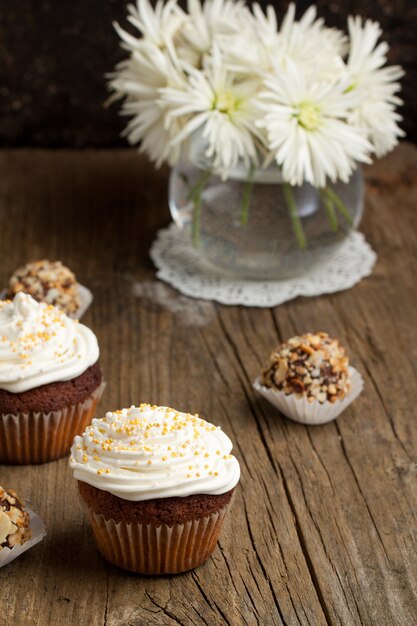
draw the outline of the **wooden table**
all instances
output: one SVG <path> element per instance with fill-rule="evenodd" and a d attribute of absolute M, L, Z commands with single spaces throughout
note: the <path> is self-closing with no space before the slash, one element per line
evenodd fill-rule
<path fill-rule="evenodd" d="M 147 252 L 158 228 L 169 222 L 166 204 L 166 172 L 157 172 L 135 151 L 7 151 L 0 154 L 0 284 L 23 261 L 44 257 L 63 259 L 94 292 L 95 300 L 83 321 L 97 332 L 101 348 L 101 361 L 108 384 L 99 412 L 148 401 L 202 414 L 223 426 L 233 439 L 242 470 L 240 488 L 219 545 L 210 561 L 195 571 L 174 577 L 145 578 L 127 573 L 107 564 L 98 554 L 77 499 L 76 488 L 65 459 L 44 466 L 0 467 L 0 484 L 17 489 L 44 518 L 49 532 L 45 541 L 0 571 L 0 625 L 183 625 L 340 625 L 410 626 L 417 623 L 416 495 L 417 387 L 416 261 L 417 239 L 417 149 L 404 143 L 394 154 L 367 170 L 366 211 L 362 229 L 380 257 L 372 276 L 347 292 L 311 299 L 302 298 L 273 309 L 230 307 L 186 298 L 157 280 Z M 251 383 L 276 342 L 310 329 L 323 329 L 337 336 L 347 345 L 353 363 L 365 377 L 365 392 L 339 420 L 322 427 L 307 428 L 288 421 L 253 392 Z"/>

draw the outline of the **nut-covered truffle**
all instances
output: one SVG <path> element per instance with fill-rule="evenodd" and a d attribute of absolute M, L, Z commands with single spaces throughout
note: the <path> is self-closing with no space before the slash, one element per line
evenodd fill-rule
<path fill-rule="evenodd" d="M 30 522 L 29 514 L 25 511 L 23 502 L 13 490 L 6 491 L 0 487 L 0 552 L 4 547 L 11 548 L 17 545 L 22 545 L 31 538 L 32 534 L 31 530 L 29 526 Z"/>
<path fill-rule="evenodd" d="M 282 391 L 287 395 L 294 394 L 298 397 L 306 397 L 310 403 L 316 400 L 321 403 L 326 401 L 335 402 L 344 398 L 350 390 L 350 379 L 349 362 L 344 348 L 337 339 L 330 338 L 328 334 L 323 332 L 317 332 L 294 337 L 276 348 L 270 357 L 269 363 L 266 368 L 262 371 L 261 380 L 262 385 Z"/>
<path fill-rule="evenodd" d="M 39 260 L 28 264 L 17 269 L 11 277 L 9 281 L 7 297 L 11 299 L 19 292 L 27 293 L 40 302 L 44 302 L 56 306 L 62 310 L 67 314 L 75 314 L 80 307 L 81 303 L 79 292 L 79 285 L 74 274 L 65 266 L 59 261 L 52 262 L 48 260 Z"/>

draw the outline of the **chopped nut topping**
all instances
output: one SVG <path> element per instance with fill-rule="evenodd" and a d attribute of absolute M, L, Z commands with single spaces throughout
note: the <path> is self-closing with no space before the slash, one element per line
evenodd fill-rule
<path fill-rule="evenodd" d="M 59 261 L 53 262 L 46 260 L 39 260 L 28 264 L 17 269 L 11 277 L 9 281 L 7 297 L 11 299 L 19 292 L 23 292 L 28 294 L 38 301 L 53 305 L 61 309 L 67 314 L 72 314 L 77 312 L 81 304 L 79 293 L 79 285 L 74 274 L 65 266 Z"/>
<path fill-rule="evenodd" d="M 31 538 L 32 534 L 30 527 L 29 529 L 30 519 L 29 515 L 24 509 L 24 504 L 18 496 L 13 490 L 6 491 L 0 487 L 0 551 L 6 547 L 11 548 L 17 545 L 22 545 Z"/>
<path fill-rule="evenodd" d="M 281 390 L 287 395 L 293 393 L 300 397 L 307 397 L 309 402 L 316 400 L 322 403 L 326 401 L 334 402 L 343 399 L 350 390 L 350 381 L 349 362 L 345 350 L 340 344 L 338 340 L 330 338 L 327 333 L 321 332 L 314 334 L 310 333 L 294 337 L 276 348 L 270 357 L 267 367 L 262 371 L 261 382 L 264 386 Z"/>

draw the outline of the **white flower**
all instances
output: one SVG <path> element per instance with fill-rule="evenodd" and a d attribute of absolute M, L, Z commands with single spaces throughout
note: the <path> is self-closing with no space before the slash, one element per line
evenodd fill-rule
<path fill-rule="evenodd" d="M 227 43 L 229 37 L 240 31 L 245 13 L 243 0 L 207 0 L 202 4 L 200 0 L 188 0 L 187 6 L 188 10 L 188 18 L 183 25 L 176 41 L 176 47 L 178 56 L 187 63 L 196 67 L 202 67 L 205 55 L 211 53 L 213 44 L 223 37 Z"/>
<path fill-rule="evenodd" d="M 113 99 L 125 97 L 121 113 L 132 117 L 124 132 L 131 144 L 141 143 L 140 150 L 147 153 L 158 167 L 165 161 L 173 164 L 179 159 L 180 147 L 171 145 L 171 140 L 179 131 L 179 124 L 175 122 L 167 128 L 166 121 L 166 108 L 159 103 L 160 89 L 169 86 L 178 86 L 184 83 L 184 77 L 172 60 L 167 50 L 163 51 L 156 44 L 143 40 L 139 40 L 131 57 L 118 65 L 114 74 L 110 76 L 109 86 L 114 92 Z"/>
<path fill-rule="evenodd" d="M 351 93 L 346 93 L 347 84 L 341 81 L 335 83 L 310 81 L 292 62 L 288 61 L 286 71 L 267 80 L 263 100 L 262 108 L 265 112 L 264 117 L 258 124 L 266 129 L 270 149 L 278 165 L 282 167 L 283 178 L 293 185 L 300 185 L 306 181 L 318 187 L 325 187 L 327 178 L 334 182 L 339 178 L 343 181 L 347 182 L 357 162 L 370 162 L 369 155 L 372 146 L 359 130 L 345 121 L 354 99 Z"/>
<path fill-rule="evenodd" d="M 185 19 L 185 14 L 177 5 L 177 0 L 168 0 L 165 5 L 163 0 L 157 0 L 155 7 L 154 9 L 148 0 L 138 0 L 136 5 L 128 5 L 128 20 L 142 35 L 144 39 L 163 49 L 167 46 L 172 53 L 172 41 Z M 135 50 L 140 44 L 141 40 L 132 36 L 115 24 L 116 29 L 121 37 L 124 41 L 127 49 Z"/>
<path fill-rule="evenodd" d="M 257 161 L 256 141 L 261 135 L 255 124 L 257 116 L 256 97 L 259 87 L 258 81 L 236 81 L 234 74 L 230 73 L 222 61 L 219 51 L 215 50 L 213 55 L 203 72 L 190 67 L 186 89 L 168 88 L 161 90 L 161 100 L 170 110 L 167 117 L 168 126 L 175 120 L 184 120 L 182 129 L 174 139 L 172 145 L 177 145 L 199 130 L 207 146 L 206 157 L 213 160 L 213 166 L 222 170 L 222 175 L 226 176 L 229 169 L 236 166 L 241 159 L 248 168 Z"/>
<path fill-rule="evenodd" d="M 359 128 L 363 129 L 366 133 L 374 149 L 375 154 L 380 157 L 386 154 L 394 148 L 398 142 L 398 138 L 406 135 L 398 125 L 402 118 L 395 110 L 394 106 L 377 98 L 375 99 L 369 96 L 349 113 L 349 122 Z"/>
<path fill-rule="evenodd" d="M 385 66 L 388 47 L 386 43 L 377 43 L 381 34 L 381 30 L 378 23 L 368 20 L 363 24 L 360 17 L 354 18 L 350 17 L 348 23 L 350 42 L 350 49 L 347 61 L 347 72 L 350 82 L 350 89 L 359 95 L 358 104 L 352 111 L 349 117 L 350 121 L 367 131 L 369 139 L 373 144 L 375 152 L 378 157 L 384 155 L 396 145 L 399 137 L 404 136 L 404 133 L 397 124 L 402 118 L 394 109 L 403 102 L 396 95 L 400 89 L 399 79 L 405 74 L 400 66 Z"/>
<path fill-rule="evenodd" d="M 115 72 L 110 75 L 109 86 L 113 93 L 111 100 L 125 98 L 122 108 L 122 114 L 132 117 L 124 132 L 131 144 L 141 143 L 140 150 L 147 153 L 158 167 L 165 161 L 173 164 L 179 159 L 180 147 L 171 145 L 171 140 L 179 130 L 179 122 L 175 122 L 168 128 L 166 124 L 166 108 L 158 103 L 161 88 L 169 86 L 178 86 L 183 83 L 184 77 L 173 44 L 173 38 L 183 22 L 184 14 L 177 6 L 176 0 L 170 0 L 165 4 L 158 0 L 154 10 L 148 0 L 138 0 L 136 7 L 129 5 L 129 22 L 139 30 L 143 37 L 135 37 L 124 30 L 116 23 L 115 28 L 122 41 L 122 47 L 130 52 L 130 57 L 118 65 Z"/>
<path fill-rule="evenodd" d="M 267 72 L 272 70 L 278 73 L 285 68 L 288 60 L 298 65 L 304 71 L 314 71 L 315 75 L 320 78 L 324 75 L 334 77 L 335 73 L 340 73 L 340 67 L 343 66 L 342 55 L 346 48 L 346 37 L 338 30 L 325 28 L 323 19 L 316 19 L 316 8 L 312 5 L 297 22 L 295 18 L 295 4 L 291 3 L 279 29 L 276 13 L 272 6 L 268 4 L 265 14 L 256 2 L 252 7 L 252 13 L 247 12 L 246 28 L 237 42 L 233 41 L 231 46 L 227 48 L 227 41 L 223 50 L 232 67 L 239 71 L 260 72 Z"/>

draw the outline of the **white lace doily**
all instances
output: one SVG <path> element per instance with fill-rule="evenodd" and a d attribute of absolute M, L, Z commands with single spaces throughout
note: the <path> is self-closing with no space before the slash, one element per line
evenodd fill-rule
<path fill-rule="evenodd" d="M 217 301 L 223 304 L 266 307 L 275 306 L 299 296 L 314 296 L 349 289 L 372 272 L 377 256 L 360 232 L 352 232 L 333 256 L 301 277 L 278 281 L 270 280 L 260 281 L 249 279 L 235 279 L 225 275 L 209 266 L 200 258 L 198 252 L 192 247 L 189 234 L 185 229 L 179 229 L 174 223 L 167 228 L 159 231 L 150 251 L 150 255 L 157 269 L 157 277 L 170 284 L 182 293 L 191 297 Z"/>

